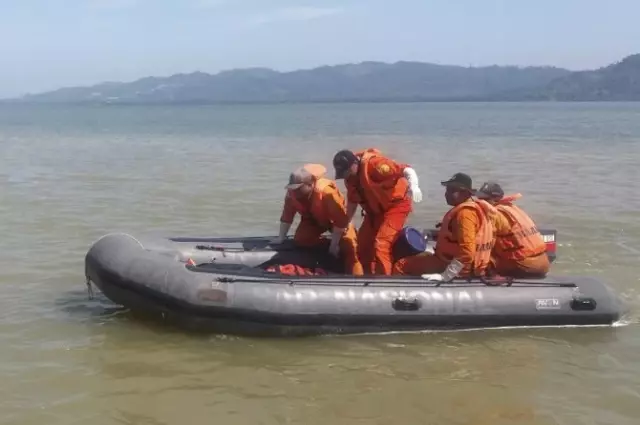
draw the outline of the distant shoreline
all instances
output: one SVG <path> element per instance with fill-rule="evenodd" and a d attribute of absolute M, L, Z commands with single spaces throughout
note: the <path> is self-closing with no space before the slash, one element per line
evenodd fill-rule
<path fill-rule="evenodd" d="M 121 102 L 114 101 L 96 102 L 85 101 L 67 102 L 56 102 L 30 101 L 10 99 L 6 100 L 0 99 L 0 105 L 49 106 L 245 106 L 294 105 L 311 105 L 360 104 L 408 104 L 451 103 L 499 103 L 528 104 L 535 103 L 539 104 L 584 103 L 640 103 L 640 99 L 636 100 L 616 99 L 584 100 L 555 100 L 551 99 L 529 100 L 478 99 L 422 99 L 418 100 L 398 99 L 371 100 L 367 99 L 300 101 L 254 101 L 246 102 L 238 101 L 216 102 L 133 102 L 129 101 Z"/>

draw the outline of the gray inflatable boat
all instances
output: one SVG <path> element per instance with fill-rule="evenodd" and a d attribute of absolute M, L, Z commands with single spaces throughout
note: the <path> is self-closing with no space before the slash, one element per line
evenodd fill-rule
<path fill-rule="evenodd" d="M 169 322 L 193 330 L 227 334 L 261 336 L 285 336 L 323 334 L 337 334 L 526 326 L 610 325 L 620 319 L 621 301 L 606 284 L 592 277 L 554 277 L 497 281 L 457 280 L 449 283 L 427 282 L 418 277 L 394 276 L 355 277 L 342 274 L 335 260 L 323 249 L 299 249 L 289 240 L 279 245 L 272 245 L 270 237 L 228 238 L 137 238 L 129 234 L 115 233 L 103 236 L 90 247 L 85 259 L 85 271 L 88 284 L 94 283 L 110 300 L 133 311 L 160 317 Z M 321 267 L 329 272 L 325 275 L 288 275 L 268 270 L 270 265 L 293 264 L 308 268 Z M 555 231 L 543 231 L 551 259 L 555 258 Z M 432 240 L 437 231 L 429 230 Z"/>

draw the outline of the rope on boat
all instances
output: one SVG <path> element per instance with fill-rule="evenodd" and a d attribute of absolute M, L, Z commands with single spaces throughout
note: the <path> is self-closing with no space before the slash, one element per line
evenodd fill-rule
<path fill-rule="evenodd" d="M 354 279 L 322 279 L 306 278 L 292 279 L 288 277 L 278 278 L 254 277 L 241 277 L 221 276 L 215 280 L 222 283 L 276 283 L 301 286 L 308 285 L 364 286 L 381 285 L 392 287 L 397 286 L 430 286 L 439 287 L 443 285 L 464 286 L 475 286 L 479 284 L 486 286 L 507 286 L 512 287 L 513 284 L 520 284 L 528 286 L 543 287 L 558 287 L 577 288 L 578 284 L 571 282 L 537 282 L 513 280 L 498 280 L 494 281 L 485 279 L 475 281 L 467 280 L 463 280 L 448 282 L 431 282 L 417 279 L 414 281 L 402 281 L 387 279 L 379 279 L 363 281 L 358 281 Z"/>

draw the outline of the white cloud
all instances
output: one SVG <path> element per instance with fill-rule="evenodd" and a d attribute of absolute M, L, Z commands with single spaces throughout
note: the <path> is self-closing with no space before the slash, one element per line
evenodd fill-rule
<path fill-rule="evenodd" d="M 338 8 L 306 7 L 290 7 L 250 18 L 248 22 L 251 25 L 258 25 L 280 21 L 305 21 L 342 13 L 344 9 Z"/>
<path fill-rule="evenodd" d="M 89 7 L 97 9 L 127 9 L 132 8 L 138 5 L 138 0 L 91 0 L 87 3 Z"/>

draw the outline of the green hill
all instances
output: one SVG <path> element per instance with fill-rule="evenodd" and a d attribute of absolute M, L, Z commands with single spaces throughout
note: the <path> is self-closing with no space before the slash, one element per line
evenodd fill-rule
<path fill-rule="evenodd" d="M 84 102 L 145 103 L 209 103 L 306 102 L 385 101 L 451 100 L 490 95 L 494 93 L 544 85 L 557 78 L 568 75 L 571 71 L 550 67 L 462 67 L 413 62 L 400 62 L 392 64 L 376 62 L 320 67 L 316 69 L 281 72 L 260 68 L 225 71 L 215 75 L 198 72 L 190 74 L 179 74 L 163 78 L 149 77 L 127 83 L 105 83 L 89 87 L 64 88 L 50 92 L 22 97 L 21 101 L 55 103 Z"/>

